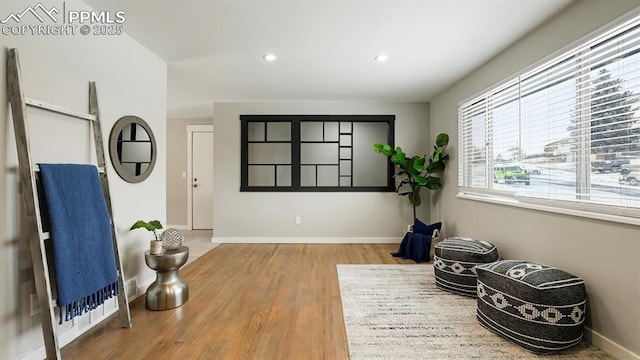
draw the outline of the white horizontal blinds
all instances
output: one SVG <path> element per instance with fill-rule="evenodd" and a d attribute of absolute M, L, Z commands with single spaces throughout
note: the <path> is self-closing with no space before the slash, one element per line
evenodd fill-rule
<path fill-rule="evenodd" d="M 590 148 L 589 154 L 593 173 L 589 187 L 590 201 L 598 203 L 626 206 L 640 206 L 633 192 L 626 183 L 619 183 L 617 192 L 601 190 L 612 186 L 607 181 L 606 175 L 598 174 L 602 172 L 616 172 L 621 170 L 622 160 L 629 156 L 640 159 L 640 151 L 637 109 L 639 86 L 638 73 L 640 68 L 638 51 L 639 43 L 639 29 L 637 24 L 589 46 L 589 77 L 583 81 L 589 81 L 589 104 L 582 104 L 591 114 L 585 126 L 590 128 L 589 144 Z"/>
<path fill-rule="evenodd" d="M 519 88 L 517 81 L 513 81 L 497 91 L 490 96 L 490 127 L 491 131 L 489 135 L 491 150 L 490 157 L 493 161 L 494 166 L 490 169 L 493 188 L 499 190 L 507 190 L 510 184 L 506 184 L 501 175 L 496 176 L 497 171 L 496 166 L 502 165 L 507 166 L 515 164 L 520 162 L 523 156 L 523 149 L 521 145 L 520 111 Z"/>
<path fill-rule="evenodd" d="M 583 43 L 567 52 L 460 106 L 459 110 L 460 142 L 460 161 L 459 184 L 465 192 L 491 189 L 514 194 L 519 201 L 534 198 L 550 201 L 548 205 L 598 211 L 636 216 L 640 207 L 640 186 L 630 186 L 618 172 L 623 164 L 640 164 L 640 17 L 636 17 L 608 32 Z M 517 165 L 529 173 L 528 182 L 504 181 L 495 177 L 506 164 Z"/>
<path fill-rule="evenodd" d="M 537 170 L 541 173 L 537 175 L 532 174 L 533 186 L 512 189 L 520 192 L 524 192 L 528 195 L 553 199 L 576 199 L 576 154 L 574 150 L 575 142 L 571 135 L 572 118 L 575 110 L 576 85 L 575 78 L 575 56 L 569 56 L 556 61 L 535 73 L 522 77 L 520 82 L 521 90 L 520 94 L 523 152 L 522 166 L 530 171 Z"/>
<path fill-rule="evenodd" d="M 638 97 L 640 93 L 640 27 L 637 23 L 633 26 L 624 28 L 623 30 L 601 41 L 591 45 L 587 55 L 590 68 L 589 75 L 581 80 L 590 84 L 590 104 L 580 104 L 590 107 L 591 115 L 590 121 L 591 135 L 591 154 L 594 160 L 613 160 L 621 156 L 630 155 L 640 155 L 637 127 L 638 119 L 636 111 L 638 106 Z"/>
<path fill-rule="evenodd" d="M 459 186 L 486 189 L 487 187 L 487 166 L 486 111 L 487 103 L 485 99 L 481 99 L 470 103 L 460 108 L 459 113 L 459 143 L 461 147 L 461 154 L 459 157 Z"/>

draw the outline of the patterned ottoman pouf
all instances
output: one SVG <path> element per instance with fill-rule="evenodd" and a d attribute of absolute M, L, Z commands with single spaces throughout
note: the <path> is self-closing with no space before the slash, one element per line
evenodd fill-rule
<path fill-rule="evenodd" d="M 477 284 L 476 265 L 491 263 L 497 261 L 499 257 L 497 248 L 489 242 L 467 238 L 451 237 L 442 241 L 435 246 L 434 268 L 436 283 L 438 287 L 447 291 L 469 296 L 475 297 L 477 293 Z"/>
<path fill-rule="evenodd" d="M 585 318 L 586 296 L 584 280 L 561 270 L 543 265 L 522 261 L 504 260 L 477 267 L 478 283 L 477 317 L 481 324 L 494 332 L 535 353 L 545 353 L 568 348 L 580 342 L 583 335 L 583 323 Z"/>

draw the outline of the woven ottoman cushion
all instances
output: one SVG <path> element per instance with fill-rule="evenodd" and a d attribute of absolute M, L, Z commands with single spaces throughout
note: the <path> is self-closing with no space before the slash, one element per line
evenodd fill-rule
<path fill-rule="evenodd" d="M 494 245 L 486 241 L 457 237 L 451 237 L 443 240 L 435 246 L 434 268 L 436 284 L 439 288 L 452 292 L 464 295 L 476 297 L 477 292 L 477 277 L 475 267 L 480 264 L 492 263 L 499 259 L 498 250 Z"/>
<path fill-rule="evenodd" d="M 504 260 L 477 267 L 478 283 L 477 317 L 481 324 L 494 332 L 535 353 L 546 353 L 568 348 L 580 342 L 582 338 L 586 307 L 586 294 L 584 281 L 580 278 L 561 270 L 543 265 L 517 260 Z"/>

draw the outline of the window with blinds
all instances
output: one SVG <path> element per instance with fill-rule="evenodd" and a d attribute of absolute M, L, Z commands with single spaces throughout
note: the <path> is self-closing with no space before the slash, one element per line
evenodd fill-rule
<path fill-rule="evenodd" d="M 605 32 L 594 36 L 569 50 L 463 103 L 459 107 L 459 185 L 461 193 L 498 197 L 508 197 L 512 201 L 640 218 L 640 15 Z"/>

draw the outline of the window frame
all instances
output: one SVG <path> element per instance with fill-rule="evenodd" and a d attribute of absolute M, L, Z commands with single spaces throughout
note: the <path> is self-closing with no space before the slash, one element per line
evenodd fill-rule
<path fill-rule="evenodd" d="M 577 162 L 576 177 L 576 200 L 569 200 L 529 196 L 515 191 L 507 191 L 494 188 L 491 183 L 491 177 L 495 163 L 492 152 L 493 141 L 491 111 L 483 110 L 485 136 L 485 148 L 483 156 L 486 182 L 482 187 L 474 187 L 471 170 L 465 168 L 472 164 L 473 147 L 465 148 L 465 146 L 472 146 L 472 137 L 464 138 L 463 125 L 471 126 L 470 117 L 463 119 L 463 111 L 471 109 L 473 104 L 484 102 L 485 109 L 490 108 L 492 96 L 515 84 L 520 88 L 523 80 L 552 67 L 574 56 L 581 56 L 581 49 L 597 46 L 604 39 L 614 38 L 620 31 L 634 27 L 640 26 L 640 9 L 636 9 L 617 19 L 605 26 L 577 40 L 530 66 L 458 103 L 458 198 L 480 201 L 556 213 L 636 225 L 640 225 L 640 208 L 632 205 L 616 204 L 615 205 L 589 201 L 588 196 L 583 198 L 586 188 L 592 185 L 585 181 L 585 176 L 588 180 L 590 171 L 588 147 L 578 149 L 579 154 L 585 158 Z M 594 70 L 587 64 L 577 64 L 575 75 L 579 75 L 581 71 L 590 71 Z M 582 133 L 580 142 L 590 142 L 590 133 Z M 582 109 L 576 106 L 576 112 Z M 522 134 L 522 127 L 518 132 Z M 635 96 L 640 96 L 636 91 Z M 518 121 L 522 121 L 519 115 Z M 583 90 L 577 87 L 578 91 Z"/>
<path fill-rule="evenodd" d="M 240 115 L 241 127 L 241 179 L 240 192 L 395 192 L 395 184 L 393 177 L 395 170 L 393 165 L 388 158 L 386 162 L 387 166 L 386 172 L 387 184 L 383 186 L 353 186 L 352 181 L 350 186 L 301 186 L 301 143 L 314 143 L 300 140 L 300 124 L 304 122 L 338 122 L 338 136 L 341 136 L 340 124 L 346 122 L 352 123 L 352 135 L 353 133 L 353 123 L 361 122 L 366 123 L 375 123 L 382 122 L 388 124 L 387 143 L 394 147 L 395 131 L 394 127 L 395 115 Z M 266 123 L 270 122 L 289 122 L 291 126 L 291 186 L 249 186 L 249 144 L 254 142 L 249 141 L 249 123 Z M 373 153 L 373 143 L 370 149 Z M 353 174 L 353 162 L 351 166 Z"/>

